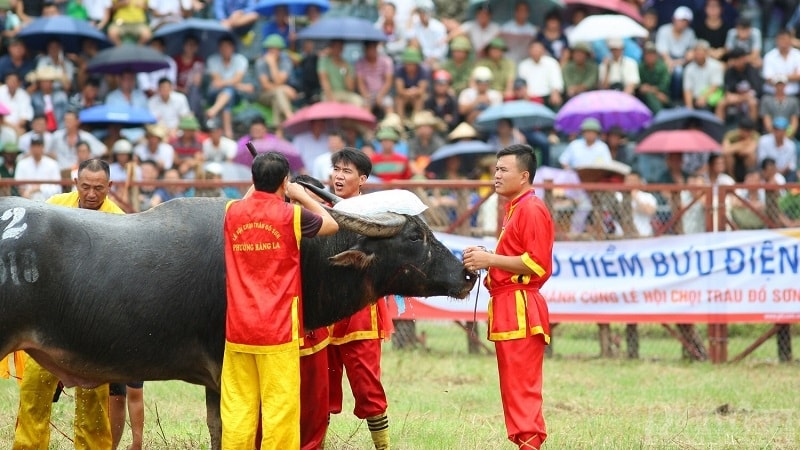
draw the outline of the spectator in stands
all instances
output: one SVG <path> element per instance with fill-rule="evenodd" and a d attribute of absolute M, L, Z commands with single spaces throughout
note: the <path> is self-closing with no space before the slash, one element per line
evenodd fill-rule
<path fill-rule="evenodd" d="M 80 162 L 76 159 L 78 143 L 84 143 L 89 147 L 90 153 L 89 157 L 99 158 L 106 154 L 107 148 L 105 145 L 89 132 L 79 129 L 81 125 L 77 111 L 70 110 L 65 113 L 64 118 L 64 127 L 55 131 L 52 135 L 50 144 L 45 147 L 47 152 L 58 162 L 63 176 L 69 175 L 65 172 Z"/>
<path fill-rule="evenodd" d="M 654 195 L 640 189 L 644 185 L 644 181 L 638 172 L 633 171 L 625 176 L 624 185 L 638 187 L 635 189 L 631 190 L 631 204 L 632 220 L 639 237 L 649 237 L 653 235 L 652 221 L 657 210 L 657 200 Z M 616 194 L 617 201 L 621 202 L 623 198 L 622 192 Z"/>
<path fill-rule="evenodd" d="M 22 26 L 22 21 L 11 8 L 10 0 L 5 0 L 0 3 L 0 45 L 6 47 L 12 38 L 14 38 L 21 28 Z"/>
<path fill-rule="evenodd" d="M 792 47 L 790 31 L 782 30 L 777 35 L 775 41 L 776 47 L 768 52 L 764 57 L 762 71 L 763 78 L 768 82 L 764 87 L 764 91 L 770 94 L 774 93 L 773 85 L 775 79 L 779 76 L 785 76 L 787 80 L 785 91 L 787 95 L 794 96 L 800 93 L 800 56 L 800 50 Z"/>
<path fill-rule="evenodd" d="M 62 90 L 68 93 L 72 90 L 72 84 L 76 76 L 76 68 L 74 63 L 70 60 L 65 58 L 62 45 L 60 41 L 56 39 L 51 39 L 47 44 L 45 54 L 40 56 L 37 60 L 37 69 L 45 66 L 49 66 L 60 70 L 62 75 L 61 79 L 54 80 L 54 86 L 56 90 Z"/>
<path fill-rule="evenodd" d="M 340 40 L 332 40 L 329 45 L 327 55 L 320 56 L 317 66 L 317 72 L 322 90 L 322 99 L 325 101 L 339 101 L 361 105 L 361 99 L 356 93 L 356 79 L 355 70 L 352 65 L 343 58 L 344 41 Z"/>
<path fill-rule="evenodd" d="M 240 93 L 249 93 L 253 91 L 253 86 L 243 82 L 249 64 L 246 57 L 235 52 L 235 44 L 233 38 L 226 36 L 219 39 L 218 44 L 218 53 L 208 57 L 206 71 L 212 79 L 208 91 L 208 101 L 213 104 L 206 112 L 208 118 L 214 118 L 221 114 L 224 132 L 227 137 L 233 137 L 233 131 L 231 109 L 238 102 Z"/>
<path fill-rule="evenodd" d="M 379 54 L 377 42 L 364 42 L 364 57 L 355 63 L 355 68 L 358 90 L 367 108 L 376 113 L 393 111 L 393 100 L 390 94 L 393 86 L 394 66 L 392 59 L 388 56 Z"/>
<path fill-rule="evenodd" d="M 217 119 L 208 119 L 206 126 L 209 133 L 207 138 L 203 143 L 203 160 L 207 162 L 225 162 L 230 161 L 236 156 L 238 149 L 235 141 L 227 137 L 223 136 L 221 122 Z"/>
<path fill-rule="evenodd" d="M 502 119 L 499 120 L 496 128 L 487 141 L 488 144 L 499 149 L 509 147 L 510 145 L 523 144 L 527 145 L 527 141 L 524 135 L 518 129 L 514 127 L 513 122 L 509 119 Z"/>
<path fill-rule="evenodd" d="M 113 160 L 109 166 L 110 174 L 109 180 L 113 183 L 112 187 L 115 192 L 121 193 L 119 187 L 128 181 L 128 164 L 134 165 L 133 172 L 133 181 L 141 181 L 141 168 L 133 162 L 133 147 L 131 143 L 124 139 L 120 139 L 114 143 L 111 149 Z"/>
<path fill-rule="evenodd" d="M 380 16 L 376 22 L 375 27 L 383 32 L 387 39 L 383 46 L 383 50 L 386 55 L 392 58 L 393 62 L 399 62 L 401 53 L 407 47 L 406 32 L 406 24 L 399 22 L 396 15 L 397 10 L 397 6 L 394 1 L 383 1 L 380 7 Z"/>
<path fill-rule="evenodd" d="M 685 67 L 683 78 L 683 97 L 684 103 L 687 108 L 707 109 L 713 111 L 723 96 L 724 77 L 723 66 L 720 62 L 708 56 L 709 43 L 699 39 L 694 48 L 692 61 Z"/>
<path fill-rule="evenodd" d="M 28 156 L 20 160 L 17 164 L 14 174 L 15 180 L 51 180 L 55 182 L 61 182 L 61 175 L 58 164 L 55 160 L 45 155 L 44 140 L 39 134 L 31 138 Z M 20 194 L 24 197 L 29 199 L 43 201 L 56 194 L 61 193 L 62 189 L 59 184 L 26 184 L 19 186 Z"/>
<path fill-rule="evenodd" d="M 655 46 L 652 42 L 646 42 L 644 46 L 644 53 L 643 60 L 639 67 L 640 85 L 637 91 L 637 95 L 648 107 L 655 115 L 662 109 L 670 104 L 669 90 L 670 88 L 670 77 L 669 70 L 666 65 L 660 57 Z"/>
<path fill-rule="evenodd" d="M 1 150 L 2 154 L 2 163 L 0 163 L 0 179 L 11 179 L 15 178 L 15 172 L 18 158 L 20 151 L 16 143 L 12 141 L 4 142 Z M 12 186 L 7 190 L 3 190 L 0 195 L 9 196 L 20 196 L 19 187 L 17 186 Z"/>
<path fill-rule="evenodd" d="M 250 141 L 254 142 L 264 140 L 273 139 L 275 135 L 271 135 L 269 128 L 263 116 L 257 116 L 252 119 L 249 125 L 248 133 L 241 137 L 237 142 L 237 155 L 251 155 L 246 145 Z"/>
<path fill-rule="evenodd" d="M 286 45 L 284 38 L 277 34 L 271 34 L 263 41 L 262 45 L 265 50 L 264 55 L 256 61 L 255 71 L 261 88 L 257 98 L 259 103 L 271 108 L 274 122 L 281 123 L 285 120 L 291 118 L 293 114 L 291 102 L 297 97 L 297 92 L 287 83 L 294 67 L 291 59 L 285 51 Z"/>
<path fill-rule="evenodd" d="M 725 46 L 729 28 L 725 23 L 722 16 L 722 7 L 721 0 L 707 0 L 704 9 L 705 15 L 704 20 L 696 25 L 695 32 L 697 38 L 708 41 L 710 45 L 709 54 L 714 59 L 721 60 L 727 51 Z"/>
<path fill-rule="evenodd" d="M 18 138 L 17 132 L 12 127 L 5 124 L 3 119 L 5 118 L 0 114 L 0 150 L 2 146 L 9 142 L 17 142 Z"/>
<path fill-rule="evenodd" d="M 580 167 L 603 163 L 608 163 L 612 161 L 611 155 L 608 146 L 598 138 L 602 129 L 600 122 L 596 119 L 592 118 L 588 118 L 583 121 L 580 128 L 582 137 L 574 140 L 568 144 L 564 151 L 559 158 L 559 162 L 564 169 L 573 169 Z"/>
<path fill-rule="evenodd" d="M 48 132 L 44 115 L 36 115 L 31 122 L 31 130 L 19 136 L 17 142 L 21 151 L 26 155 L 29 151 L 31 141 L 33 137 L 40 137 L 44 143 L 45 154 L 54 159 L 58 157 L 51 151 L 52 147 L 52 133 Z"/>
<path fill-rule="evenodd" d="M 404 156 L 408 156 L 408 149 L 406 127 L 407 120 L 405 120 L 395 113 L 389 113 L 377 124 L 376 131 L 385 128 L 391 128 L 398 134 L 399 138 L 394 144 L 394 151 L 399 154 Z M 373 139 L 373 146 L 377 152 L 381 152 L 381 141 L 378 139 Z"/>
<path fill-rule="evenodd" d="M 165 78 L 169 80 L 174 87 L 177 80 L 177 64 L 173 58 L 168 55 L 164 55 L 165 60 L 169 63 L 169 67 L 149 72 L 145 72 L 137 74 L 137 84 L 138 88 L 145 92 L 148 97 L 155 95 L 159 88 L 160 81 Z M 162 38 L 155 38 L 149 44 L 152 49 L 161 54 L 165 53 L 165 44 Z"/>
<path fill-rule="evenodd" d="M 531 97 L 528 94 L 527 83 L 525 79 L 517 77 L 514 81 L 512 88 L 512 93 L 511 97 L 505 97 L 503 101 L 524 100 L 534 101 L 539 98 Z"/>
<path fill-rule="evenodd" d="M 416 48 L 408 48 L 403 52 L 401 60 L 402 64 L 396 68 L 395 77 L 395 100 L 396 106 L 395 110 L 402 118 L 422 110 L 428 95 L 431 76 L 430 70 L 421 63 L 423 63 L 422 54 Z"/>
<path fill-rule="evenodd" d="M 469 20 L 463 23 L 457 28 L 449 33 L 448 40 L 452 40 L 453 37 L 463 35 L 468 37 L 472 45 L 477 51 L 477 57 L 480 58 L 488 57 L 486 50 L 490 42 L 497 37 L 500 32 L 500 26 L 496 23 L 492 21 L 492 13 L 489 1 L 479 3 L 476 9 L 474 20 Z"/>
<path fill-rule="evenodd" d="M 716 115 L 724 122 L 729 115 L 740 116 L 748 116 L 755 122 L 758 117 L 758 102 L 762 89 L 762 80 L 758 70 L 751 65 L 747 54 L 742 50 L 737 48 L 731 51 L 727 56 L 728 67 L 725 72 L 724 79 L 725 94 L 716 107 Z"/>
<path fill-rule="evenodd" d="M 77 54 L 68 53 L 66 57 L 76 65 L 76 78 L 72 92 L 78 92 L 85 84 L 88 80 L 100 76 L 91 74 L 87 69 L 88 62 L 98 54 L 99 48 L 97 41 L 90 39 L 82 39 L 81 44 L 81 51 Z"/>
<path fill-rule="evenodd" d="M 150 40 L 152 33 L 148 24 L 147 9 L 148 0 L 110 0 L 110 4 L 106 12 L 106 18 L 102 21 L 109 24 L 107 32 L 109 39 L 116 45 L 120 45 L 125 39 L 130 39 L 139 44 L 144 45 Z"/>
<path fill-rule="evenodd" d="M 486 47 L 486 57 L 478 61 L 475 65 L 487 67 L 492 71 L 493 79 L 490 87 L 506 96 L 511 96 L 513 89 L 513 83 L 516 78 L 516 63 L 509 58 L 505 57 L 506 45 L 502 38 L 496 37 L 489 42 Z"/>
<path fill-rule="evenodd" d="M 246 33 L 259 18 L 259 14 L 250 9 L 256 4 L 256 0 L 214 0 L 213 4 L 215 17 L 226 28 L 233 30 L 240 34 Z"/>
<path fill-rule="evenodd" d="M 309 131 L 297 134 L 292 141 L 293 145 L 300 150 L 303 163 L 305 167 L 312 167 L 316 157 L 328 151 L 328 138 L 326 128 L 326 122 L 321 120 L 315 120 L 310 122 Z"/>
<path fill-rule="evenodd" d="M 743 181 L 746 171 L 756 168 L 757 158 L 758 136 L 755 123 L 747 117 L 740 119 L 737 129 L 726 133 L 722 142 L 722 154 L 725 161 L 726 172 L 739 182 Z"/>
<path fill-rule="evenodd" d="M 661 26 L 658 30 L 655 43 L 657 49 L 672 76 L 670 92 L 673 98 L 682 99 L 682 90 L 681 85 L 683 77 L 683 65 L 693 59 L 692 51 L 696 43 L 696 36 L 690 25 L 693 19 L 692 10 L 684 6 L 680 6 L 673 11 L 672 22 Z"/>
<path fill-rule="evenodd" d="M 175 137 L 169 140 L 169 144 L 173 147 L 175 158 L 174 166 L 178 169 L 182 177 L 186 177 L 192 170 L 196 169 L 201 161 L 197 156 L 203 152 L 203 144 L 204 137 L 200 133 L 200 124 L 194 116 L 188 115 L 181 118 L 178 126 L 179 131 Z"/>
<path fill-rule="evenodd" d="M 412 119 L 414 135 L 408 142 L 408 156 L 411 161 L 416 161 L 421 157 L 425 157 L 429 156 L 440 147 L 445 145 L 445 141 L 441 134 L 447 130 L 447 126 L 442 119 L 429 110 L 424 110 L 415 114 Z"/>
<path fill-rule="evenodd" d="M 736 189 L 736 196 L 732 199 L 731 204 L 730 215 L 732 220 L 738 229 L 761 229 L 766 226 L 758 213 L 764 214 L 766 209 L 763 199 L 764 195 L 764 190 L 759 187 L 764 184 L 758 169 L 750 169 L 745 176 L 743 182 L 748 187 Z"/>
<path fill-rule="evenodd" d="M 271 19 L 264 24 L 261 36 L 268 37 L 274 34 L 276 34 L 282 38 L 285 45 L 292 50 L 295 46 L 296 34 L 293 27 L 290 23 L 288 7 L 285 5 L 278 5 L 275 8 Z"/>
<path fill-rule="evenodd" d="M 4 80 L 6 75 L 11 72 L 15 72 L 19 75 L 21 80 L 26 81 L 28 74 L 32 72 L 36 67 L 36 60 L 30 55 L 28 55 L 28 51 L 23 41 L 18 38 L 14 38 L 10 40 L 7 49 L 8 53 L 0 58 L 0 79 Z"/>
<path fill-rule="evenodd" d="M 776 117 L 773 123 L 772 132 L 764 135 L 759 138 L 757 147 L 758 163 L 760 163 L 767 158 L 775 159 L 777 171 L 785 177 L 786 181 L 793 182 L 797 180 L 797 144 L 791 139 L 786 136 L 786 130 L 790 124 L 785 117 Z"/>
<path fill-rule="evenodd" d="M 139 188 L 138 202 L 140 211 L 145 211 L 151 208 L 153 195 L 155 194 L 156 188 L 151 182 L 155 181 L 159 179 L 162 171 L 160 170 L 155 162 L 151 160 L 139 162 L 142 176 Z"/>
<path fill-rule="evenodd" d="M 3 123 L 15 130 L 16 134 L 20 135 L 24 133 L 28 123 L 33 119 L 33 110 L 30 96 L 26 90 L 22 88 L 19 76 L 16 72 L 8 72 L 5 77 L 5 83 L 0 88 L 0 103 L 9 109 L 9 114 L 3 117 Z"/>
<path fill-rule="evenodd" d="M 158 93 L 149 98 L 148 103 L 148 109 L 155 117 L 158 123 L 165 127 L 169 136 L 175 136 L 178 130 L 178 126 L 181 118 L 191 114 L 188 101 L 185 95 L 174 90 L 172 82 L 167 78 L 162 78 L 158 83 Z"/>
<path fill-rule="evenodd" d="M 684 209 L 681 220 L 683 234 L 688 234 L 701 233 L 706 231 L 705 209 L 703 200 L 704 192 L 701 188 L 705 186 L 705 180 L 702 174 L 691 174 L 687 176 L 686 184 L 690 189 L 683 190 L 680 194 L 681 202 Z"/>
<path fill-rule="evenodd" d="M 556 109 L 560 107 L 563 101 L 562 95 L 564 84 L 560 65 L 556 59 L 546 54 L 546 50 L 543 43 L 537 40 L 531 43 L 529 47 L 529 57 L 518 64 L 518 76 L 526 81 L 528 88 L 528 95 L 539 100 L 549 107 Z"/>
<path fill-rule="evenodd" d="M 633 164 L 634 155 L 631 147 L 626 140 L 626 135 L 623 129 L 618 126 L 612 126 L 606 134 L 605 141 L 609 149 L 612 159 L 629 165 Z"/>
<path fill-rule="evenodd" d="M 175 156 L 174 148 L 164 141 L 167 135 L 167 131 L 162 125 L 148 125 L 146 128 L 145 142 L 135 146 L 134 153 L 139 162 L 150 160 L 154 161 L 157 165 L 160 171 L 166 170 L 173 167 Z"/>
<path fill-rule="evenodd" d="M 69 103 L 67 94 L 63 90 L 59 89 L 55 86 L 55 82 L 63 79 L 63 72 L 59 69 L 49 66 L 40 66 L 33 72 L 28 75 L 31 82 L 36 84 L 37 88 L 31 95 L 31 104 L 35 115 L 44 115 L 46 119 L 46 123 L 47 131 L 52 132 L 59 128 L 63 127 L 63 119 Z"/>
<path fill-rule="evenodd" d="M 640 78 L 638 68 L 636 61 L 629 57 L 623 55 L 623 51 L 624 43 L 622 39 L 611 39 L 606 42 L 610 50 L 610 56 L 605 59 L 599 67 L 599 79 L 601 88 L 617 90 L 633 95 L 640 83 Z"/>
<path fill-rule="evenodd" d="M 397 180 L 411 179 L 412 174 L 408 158 L 396 152 L 395 151 L 395 143 L 400 140 L 400 136 L 393 128 L 381 128 L 376 134 L 376 139 L 380 141 L 381 145 L 381 150 L 370 157 L 373 167 L 373 174 L 386 182 Z"/>
<path fill-rule="evenodd" d="M 530 23 L 530 4 L 525 0 L 519 0 L 515 3 L 514 10 L 514 18 L 501 25 L 501 33 L 516 37 L 527 37 L 527 41 L 524 39 L 515 39 L 513 44 L 508 44 L 506 56 L 513 61 L 518 62 L 526 58 L 528 51 L 526 42 L 530 42 L 537 34 L 537 28 Z"/>
<path fill-rule="evenodd" d="M 584 43 L 578 43 L 573 47 L 570 61 L 563 67 L 563 76 L 567 99 L 571 98 L 586 91 L 593 90 L 598 87 L 598 66 L 591 57 L 591 51 L 589 46 Z"/>
<path fill-rule="evenodd" d="M 332 158 L 331 160 L 332 155 L 345 147 L 344 139 L 340 132 L 333 132 L 328 135 L 328 152 L 320 155 L 316 158 L 312 167 L 310 167 L 308 171 L 312 177 L 324 183 L 330 183 L 333 169 Z"/>
<path fill-rule="evenodd" d="M 563 29 L 563 24 L 559 10 L 553 10 L 545 16 L 543 29 L 539 30 L 535 40 L 542 44 L 547 53 L 562 65 L 566 64 L 569 59 L 569 54 L 568 41 Z M 528 80 L 529 87 L 531 85 L 530 80 Z"/>
<path fill-rule="evenodd" d="M 106 104 L 110 106 L 132 107 L 144 109 L 148 108 L 147 98 L 144 92 L 136 88 L 136 77 L 134 73 L 130 72 L 123 72 L 118 79 L 117 88 L 106 96 Z M 141 128 L 126 128 L 121 131 L 122 135 L 131 142 L 136 142 L 143 137 L 145 131 Z"/>
<path fill-rule="evenodd" d="M 174 0 L 170 1 L 156 0 L 149 0 L 148 4 L 150 20 L 150 28 L 154 31 L 158 30 L 164 24 L 180 22 L 185 18 L 191 17 L 192 11 L 192 0 Z"/>
<path fill-rule="evenodd" d="M 445 59 L 447 51 L 447 47 L 441 44 L 446 41 L 447 35 L 447 30 L 443 23 L 432 17 L 434 7 L 432 2 L 423 2 L 417 8 L 417 17 L 413 22 L 408 34 L 409 40 L 416 43 L 416 47 L 420 50 L 426 64 L 430 67 L 438 67 Z"/>
<path fill-rule="evenodd" d="M 708 157 L 708 169 L 706 177 L 709 184 L 715 187 L 722 186 L 728 186 L 733 185 L 736 183 L 734 179 L 725 172 L 725 164 L 724 159 L 720 153 L 711 153 Z M 716 200 L 716 191 L 715 193 L 715 202 Z"/>
<path fill-rule="evenodd" d="M 424 108 L 433 112 L 435 116 L 441 118 L 446 124 L 451 131 L 460 121 L 457 99 L 451 93 L 451 89 L 450 85 L 451 77 L 449 72 L 440 68 L 433 73 L 433 95 L 428 98 L 425 103 Z"/>
<path fill-rule="evenodd" d="M 490 88 L 493 76 L 491 70 L 483 66 L 478 66 L 473 70 L 472 77 L 472 86 L 462 91 L 458 98 L 459 114 L 465 122 L 473 124 L 477 116 L 486 109 L 491 106 L 503 103 L 503 97 L 502 93 Z"/>
<path fill-rule="evenodd" d="M 199 44 L 196 36 L 188 35 L 184 40 L 182 48 L 182 52 L 178 55 L 173 55 L 173 60 L 176 64 L 176 78 L 175 89 L 186 96 L 192 111 L 197 117 L 203 117 L 202 104 L 202 95 L 201 88 L 203 80 L 203 75 L 205 71 L 205 60 L 198 55 Z"/>
<path fill-rule="evenodd" d="M 184 186 L 174 185 L 170 185 L 158 188 L 157 188 L 151 198 L 150 206 L 153 207 L 170 200 L 177 198 L 191 197 L 193 189 L 188 189 Z M 181 177 L 180 172 L 176 169 L 169 169 L 165 171 L 164 170 L 163 181 L 168 182 L 174 182 L 181 181 Z"/>
<path fill-rule="evenodd" d="M 469 86 L 469 81 L 474 66 L 474 62 L 470 57 L 472 46 L 468 39 L 463 36 L 456 36 L 450 43 L 450 57 L 441 65 L 441 69 L 449 73 L 451 77 L 451 86 L 456 95 Z"/>
<path fill-rule="evenodd" d="M 761 98 L 759 115 L 761 116 L 763 129 L 767 133 L 771 133 L 773 129 L 773 120 L 779 117 L 783 117 L 789 119 L 789 126 L 787 130 L 787 137 L 793 138 L 798 130 L 798 119 L 800 116 L 800 102 L 796 96 L 790 96 L 786 95 L 787 77 L 784 75 L 779 75 L 773 78 L 772 82 L 774 94 L 770 95 L 765 95 Z"/>
<path fill-rule="evenodd" d="M 743 15 L 738 18 L 735 28 L 728 30 L 725 43 L 725 47 L 727 51 L 731 51 L 736 48 L 743 50 L 749 57 L 749 61 L 755 68 L 761 68 L 762 64 L 761 52 L 762 50 L 762 36 L 760 30 L 751 26 L 751 21 L 749 17 Z"/>
<path fill-rule="evenodd" d="M 643 27 L 647 30 L 649 34 L 645 40 L 645 44 L 647 42 L 655 43 L 659 26 L 658 12 L 652 8 L 647 8 L 642 14 L 642 23 Z"/>
<path fill-rule="evenodd" d="M 761 163 L 761 178 L 765 184 L 770 184 L 785 185 L 786 181 L 785 177 L 778 171 L 775 159 L 769 158 L 764 158 Z"/>
<path fill-rule="evenodd" d="M 14 11 L 23 23 L 23 25 L 26 25 L 36 18 L 43 16 L 46 0 L 28 0 L 24 1 L 20 0 L 16 0 L 12 6 L 15 6 Z"/>
<path fill-rule="evenodd" d="M 70 97 L 69 102 L 69 109 L 80 110 L 99 105 L 102 103 L 99 97 L 100 79 L 93 77 L 89 77 L 81 88 L 81 90 Z"/>

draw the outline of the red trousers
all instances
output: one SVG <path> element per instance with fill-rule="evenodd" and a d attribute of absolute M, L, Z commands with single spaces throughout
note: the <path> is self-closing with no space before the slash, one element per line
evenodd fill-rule
<path fill-rule="evenodd" d="M 326 406 L 329 400 L 328 367 L 328 353 L 325 348 L 315 353 L 303 356 L 300 359 L 301 392 L 300 409 L 301 450 L 316 450 L 323 446 L 328 424 L 328 412 Z"/>
<path fill-rule="evenodd" d="M 387 408 L 387 399 L 380 379 L 381 339 L 370 339 L 368 340 L 354 340 L 341 345 L 328 345 L 329 383 L 330 396 L 329 411 L 334 414 L 342 412 L 343 393 L 342 388 L 343 371 L 346 370 L 348 379 L 355 401 L 354 415 L 361 419 L 376 416 L 384 413 Z"/>
<path fill-rule="evenodd" d="M 520 339 L 495 341 L 501 395 L 508 438 L 522 449 L 539 449 L 547 436 L 544 418 L 542 412 L 542 370 L 545 347 L 544 336 L 540 334 Z"/>

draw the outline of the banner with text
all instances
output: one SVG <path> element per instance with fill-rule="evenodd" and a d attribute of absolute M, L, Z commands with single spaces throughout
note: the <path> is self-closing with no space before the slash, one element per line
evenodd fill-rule
<path fill-rule="evenodd" d="M 629 240 L 582 242 L 555 242 L 553 260 L 553 275 L 541 291 L 548 303 L 552 322 L 615 322 L 634 323 L 653 322 L 706 323 L 741 322 L 800 322 L 800 262 L 798 248 L 800 244 L 800 228 L 794 229 L 743 231 L 721 233 L 708 233 Z M 476 287 L 468 300 L 457 300 L 441 297 L 405 300 L 395 311 L 399 318 L 463 320 L 487 320 L 488 293 L 484 286 Z M 460 259 L 463 248 L 472 245 L 482 245 L 492 249 L 495 242 L 437 233 L 437 237 Z"/>

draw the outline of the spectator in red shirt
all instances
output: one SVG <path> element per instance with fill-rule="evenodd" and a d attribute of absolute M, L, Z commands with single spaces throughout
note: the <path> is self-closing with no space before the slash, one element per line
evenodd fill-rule
<path fill-rule="evenodd" d="M 381 151 L 371 156 L 371 161 L 373 165 L 373 169 L 372 173 L 384 181 L 411 179 L 412 173 L 408 159 L 404 156 L 395 152 L 395 144 L 400 138 L 399 134 L 393 128 L 381 128 L 376 135 L 376 139 L 380 141 L 381 145 Z"/>

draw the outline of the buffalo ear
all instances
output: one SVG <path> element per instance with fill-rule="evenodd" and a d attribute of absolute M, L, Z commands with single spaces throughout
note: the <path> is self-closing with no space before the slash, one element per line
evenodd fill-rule
<path fill-rule="evenodd" d="M 347 250 L 328 258 L 329 260 L 334 266 L 340 266 L 351 267 L 360 270 L 366 269 L 372 262 L 374 258 L 374 255 L 368 255 L 362 251 L 354 250 Z"/>

